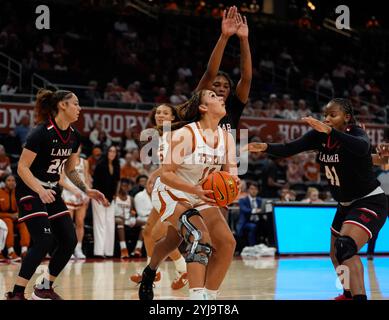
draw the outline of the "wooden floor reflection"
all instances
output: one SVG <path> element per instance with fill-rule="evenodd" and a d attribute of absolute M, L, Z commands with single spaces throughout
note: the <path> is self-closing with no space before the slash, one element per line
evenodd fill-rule
<path fill-rule="evenodd" d="M 220 299 L 267 300 L 287 300 L 291 299 L 304 300 L 330 300 L 342 291 L 338 289 L 334 272 L 329 258 L 323 257 L 316 257 L 282 258 L 278 259 L 261 257 L 256 259 L 247 259 L 235 258 L 221 289 Z M 86 261 L 71 261 L 67 266 L 55 283 L 57 292 L 68 300 L 130 300 L 137 299 L 137 286 L 129 281 L 129 275 L 143 269 L 145 260 L 129 261 L 112 260 L 98 261 L 88 260 Z M 377 257 L 372 261 L 367 261 L 366 258 L 362 258 L 365 270 L 365 279 L 368 298 L 376 300 L 389 299 L 389 257 Z M 166 262 L 161 266 L 162 280 L 156 284 L 155 293 L 155 299 L 187 299 L 188 293 L 187 287 L 177 291 L 170 290 L 170 284 L 174 276 L 173 262 Z M 9 264 L 0 264 L 0 293 L 3 297 L 5 292 L 10 290 L 20 267 L 19 262 Z M 47 262 L 39 268 L 32 282 L 36 281 L 47 266 Z M 29 298 L 33 287 L 31 282 L 26 291 Z"/>

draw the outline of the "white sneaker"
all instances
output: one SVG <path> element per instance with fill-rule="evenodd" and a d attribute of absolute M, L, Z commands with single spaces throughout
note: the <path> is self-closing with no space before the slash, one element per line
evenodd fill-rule
<path fill-rule="evenodd" d="M 75 250 L 74 255 L 76 259 L 86 259 L 86 257 L 83 253 L 82 250 Z"/>

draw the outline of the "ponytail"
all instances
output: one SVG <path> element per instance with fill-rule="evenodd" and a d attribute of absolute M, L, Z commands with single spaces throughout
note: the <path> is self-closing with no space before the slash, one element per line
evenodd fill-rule
<path fill-rule="evenodd" d="M 38 92 L 36 96 L 36 102 L 34 111 L 35 115 L 35 122 L 38 124 L 43 122 L 47 120 L 51 117 L 55 117 L 58 113 L 58 102 L 69 99 L 72 95 L 71 91 L 62 90 L 58 90 L 54 92 L 50 90 L 45 89 L 41 88 Z"/>

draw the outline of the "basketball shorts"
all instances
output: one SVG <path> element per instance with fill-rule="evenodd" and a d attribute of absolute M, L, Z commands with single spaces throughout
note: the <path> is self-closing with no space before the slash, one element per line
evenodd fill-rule
<path fill-rule="evenodd" d="M 348 206 L 343 206 L 339 204 L 331 227 L 331 231 L 334 236 L 339 236 L 343 224 L 352 224 L 359 227 L 365 231 L 369 237 L 369 239 L 378 234 L 385 222 L 388 214 L 388 206 L 387 199 L 384 193 L 383 193 L 357 200 Z"/>
<path fill-rule="evenodd" d="M 57 186 L 52 188 L 56 193 L 54 202 L 45 204 L 41 200 L 38 194 L 33 191 L 27 186 L 21 182 L 16 185 L 16 195 L 17 203 L 19 211 L 19 217 L 18 221 L 23 222 L 29 219 L 39 216 L 46 216 L 50 219 L 54 219 L 65 215 L 70 213 L 62 198 L 61 193 L 61 189 Z"/>
<path fill-rule="evenodd" d="M 85 193 L 81 193 L 82 195 L 81 199 L 77 198 L 73 193 L 65 189 L 64 189 L 62 193 L 62 197 L 66 205 L 69 210 L 76 210 L 82 206 L 85 202 L 88 197 L 87 197 Z"/>
<path fill-rule="evenodd" d="M 205 203 L 200 200 L 197 196 L 190 194 L 184 192 L 179 190 L 173 189 L 167 186 L 160 181 L 160 178 L 157 178 L 152 192 L 152 204 L 155 209 L 159 212 L 161 221 L 164 221 L 173 214 L 178 202 L 188 206 L 190 208 L 195 208 L 200 211 L 208 208 L 213 207 Z"/>

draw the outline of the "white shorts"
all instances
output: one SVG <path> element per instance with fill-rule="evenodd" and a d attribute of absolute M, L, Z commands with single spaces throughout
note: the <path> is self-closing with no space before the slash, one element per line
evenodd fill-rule
<path fill-rule="evenodd" d="M 152 202 L 153 206 L 157 211 L 160 215 L 160 220 L 163 221 L 165 220 L 173 214 L 177 204 L 180 203 L 184 203 L 188 204 L 191 208 L 195 208 L 200 211 L 208 208 L 213 207 L 205 203 L 196 196 L 192 194 L 189 194 L 179 190 L 171 188 L 162 183 L 159 177 L 156 180 L 152 193 Z"/>
<path fill-rule="evenodd" d="M 88 198 L 89 197 L 85 195 L 87 194 L 82 193 L 82 196 L 80 201 L 74 194 L 69 191 L 65 189 L 64 189 L 62 193 L 62 197 L 66 205 L 69 210 L 75 210 L 81 207 L 85 202 Z"/>

